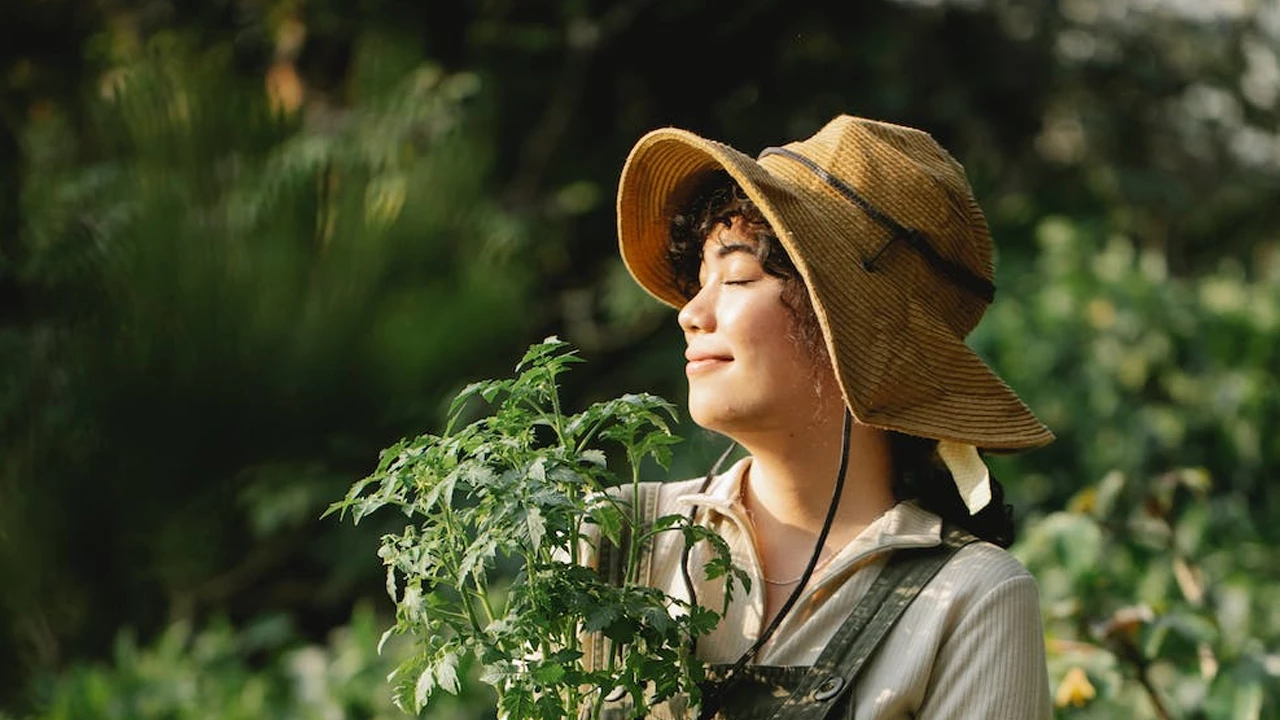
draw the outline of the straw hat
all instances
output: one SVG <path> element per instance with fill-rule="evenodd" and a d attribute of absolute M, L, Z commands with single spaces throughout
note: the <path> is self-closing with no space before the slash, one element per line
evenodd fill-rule
<path fill-rule="evenodd" d="M 840 115 L 809 139 L 766 150 L 755 160 L 729 146 L 671 127 L 647 133 L 633 148 L 622 171 L 618 199 L 618 225 L 622 259 L 639 284 L 663 302 L 678 308 L 686 302 L 667 257 L 671 218 L 706 171 L 727 170 L 765 216 L 805 282 L 846 402 L 854 417 L 865 424 L 967 446 L 1007 450 L 1045 445 L 1054 437 L 1017 396 L 964 342 L 994 296 L 992 246 L 988 227 L 960 165 L 927 134 L 916 129 Z"/>

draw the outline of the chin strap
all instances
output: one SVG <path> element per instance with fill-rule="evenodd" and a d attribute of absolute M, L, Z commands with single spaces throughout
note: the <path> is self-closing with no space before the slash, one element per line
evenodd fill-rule
<path fill-rule="evenodd" d="M 975 446 L 942 439 L 937 446 L 937 453 L 951 473 L 961 497 L 971 515 L 975 515 L 991 502 L 992 496 L 989 470 L 981 458 Z"/>

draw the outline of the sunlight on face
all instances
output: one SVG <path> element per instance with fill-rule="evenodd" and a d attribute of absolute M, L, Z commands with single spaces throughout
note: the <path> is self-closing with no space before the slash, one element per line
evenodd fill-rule
<path fill-rule="evenodd" d="M 829 363 L 821 362 L 798 336 L 795 315 L 783 302 L 782 295 L 786 280 L 766 273 L 756 254 L 756 242 L 743 231 L 741 218 L 734 218 L 733 226 L 718 226 L 708 235 L 703 248 L 698 291 L 681 310 L 677 319 L 685 335 L 690 416 L 701 426 L 734 437 L 772 431 L 793 432 L 808 425 L 825 412 L 840 412 L 839 393 L 821 392 L 823 372 L 835 386 Z"/>

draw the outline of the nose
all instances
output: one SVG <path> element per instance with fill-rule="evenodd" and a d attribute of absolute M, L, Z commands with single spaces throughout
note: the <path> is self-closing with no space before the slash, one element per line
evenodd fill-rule
<path fill-rule="evenodd" d="M 710 286 L 704 285 L 688 301 L 678 312 L 677 319 L 679 326 L 686 334 L 697 332 L 711 332 L 715 326 L 714 303 L 710 296 L 713 291 Z"/>

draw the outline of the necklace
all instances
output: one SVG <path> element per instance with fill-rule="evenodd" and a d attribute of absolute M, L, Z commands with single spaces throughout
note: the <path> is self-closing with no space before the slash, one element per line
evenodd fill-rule
<path fill-rule="evenodd" d="M 746 480 L 744 477 L 738 492 L 738 504 L 743 510 L 751 527 L 751 536 L 756 537 L 755 528 L 756 524 L 754 514 L 746 501 Z M 791 580 L 776 580 L 765 575 L 762 567 L 761 578 L 765 584 L 780 587 L 792 586 L 805 577 L 803 572 Z M 810 577 L 818 577 L 830 561 L 834 558 L 835 554 L 830 553 L 828 549 L 824 548 L 818 562 L 814 567 Z"/>
<path fill-rule="evenodd" d="M 802 575 L 790 580 L 785 581 L 772 579 L 766 576 L 762 576 L 762 580 L 767 584 L 778 586 L 787 586 L 798 582 L 804 576 Z"/>
<path fill-rule="evenodd" d="M 766 584 L 777 586 L 789 586 L 799 582 L 804 576 L 803 572 L 792 580 L 779 580 L 771 579 L 762 572 L 761 577 Z M 817 578 L 829 563 L 835 556 L 835 554 L 828 555 L 824 552 L 825 557 L 821 558 L 819 562 L 814 568 L 810 578 Z"/>

